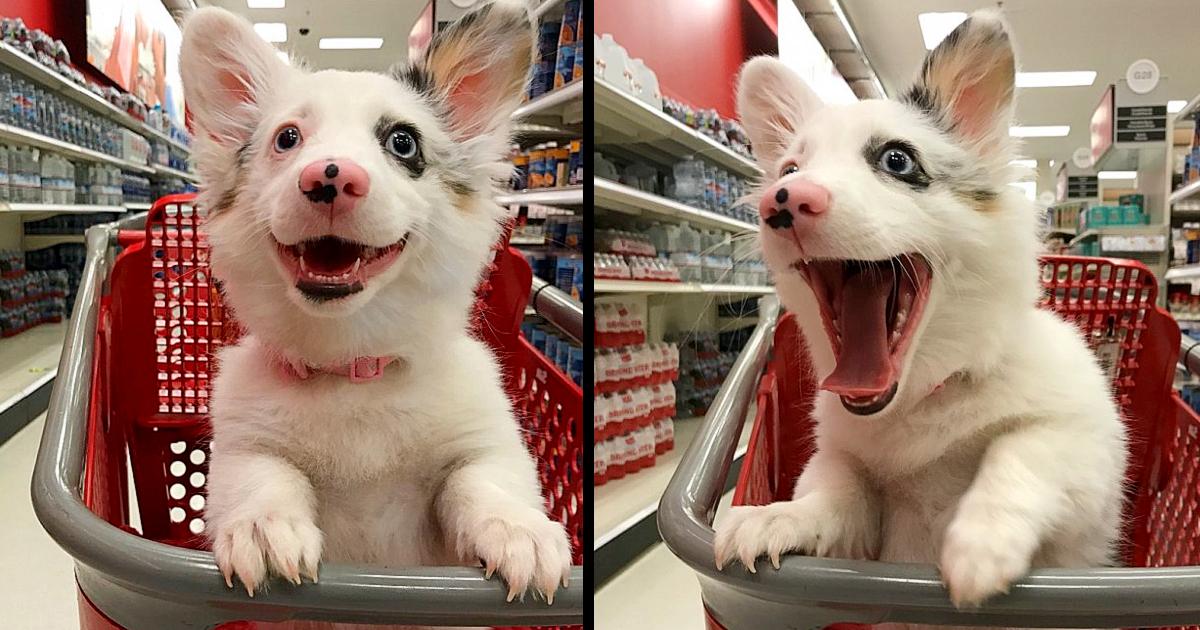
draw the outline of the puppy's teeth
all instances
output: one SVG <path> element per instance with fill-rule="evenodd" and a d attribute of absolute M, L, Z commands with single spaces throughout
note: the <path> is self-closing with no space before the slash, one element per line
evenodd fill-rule
<path fill-rule="evenodd" d="M 350 273 L 347 275 L 356 275 L 360 268 L 362 261 L 362 257 L 357 258 Z"/>
<path fill-rule="evenodd" d="M 304 259 L 302 253 L 299 259 L 299 266 L 302 273 L 308 273 L 307 267 Z"/>

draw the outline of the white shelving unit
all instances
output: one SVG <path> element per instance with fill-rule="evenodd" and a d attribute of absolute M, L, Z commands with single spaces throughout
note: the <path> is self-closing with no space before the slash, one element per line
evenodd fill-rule
<path fill-rule="evenodd" d="M 696 208 L 656 195 L 639 190 L 607 179 L 596 177 L 593 181 L 593 201 L 596 206 L 633 215 L 640 215 L 644 214 L 679 220 L 686 220 L 697 226 L 742 232 L 758 232 L 758 226 L 728 217 L 706 210 Z"/>
<path fill-rule="evenodd" d="M 1172 192 L 1169 198 L 1170 204 L 1175 204 L 1186 201 L 1196 201 L 1200 202 L 1200 179 L 1187 184 Z"/>
<path fill-rule="evenodd" d="M 597 294 L 604 293 L 648 294 L 730 294 L 763 295 L 774 293 L 776 288 L 769 286 L 758 286 L 694 283 L 598 279 L 593 282 L 594 290 Z"/>
<path fill-rule="evenodd" d="M 582 121 L 582 98 L 585 79 L 580 79 L 533 99 L 517 108 L 512 115 L 513 120 L 522 122 L 549 125 L 553 127 L 578 126 Z"/>
<path fill-rule="evenodd" d="M 85 243 L 85 236 L 81 234 L 73 234 L 33 235 L 27 234 L 22 237 L 23 249 L 27 251 L 41 249 L 67 243 Z"/>
<path fill-rule="evenodd" d="M 178 177 L 185 180 L 195 183 L 199 182 L 198 176 L 193 173 L 182 171 L 162 165 L 154 165 L 154 169 L 157 174 L 162 175 Z"/>
<path fill-rule="evenodd" d="M 0 212 L 7 213 L 14 213 L 33 214 L 37 213 L 58 214 L 84 214 L 105 212 L 118 213 L 126 212 L 129 206 L 68 204 L 40 203 L 0 203 Z"/>
<path fill-rule="evenodd" d="M 1165 275 L 1165 279 L 1171 281 L 1200 281 L 1200 264 L 1186 264 L 1174 266 L 1168 270 Z"/>
<path fill-rule="evenodd" d="M 724 168 L 744 177 L 757 178 L 762 172 L 751 159 L 741 155 L 647 104 L 629 95 L 600 79 L 593 82 L 593 97 L 595 121 L 595 144 L 610 143 L 640 145 L 638 151 L 652 154 L 661 159 L 666 156 L 682 157 L 688 155 L 698 155 Z"/>
<path fill-rule="evenodd" d="M 556 206 L 582 206 L 584 202 L 584 191 L 582 186 L 572 186 L 559 188 L 535 189 L 508 193 L 496 196 L 496 201 L 502 205 L 519 205 L 536 204 Z"/>
<path fill-rule="evenodd" d="M 6 43 L 0 42 L 0 66 L 10 68 L 37 83 L 42 87 L 86 107 L 94 112 L 112 120 L 133 131 L 166 142 L 181 152 L 190 153 L 190 147 L 173 139 L 168 135 L 138 120 L 87 89 L 70 81 L 56 72 L 31 59 Z"/>
<path fill-rule="evenodd" d="M 1074 246 L 1086 241 L 1099 237 L 1110 236 L 1133 237 L 1143 237 L 1164 236 L 1167 230 L 1162 226 L 1114 226 L 1090 229 L 1081 233 L 1070 241 L 1070 245 Z M 1137 250 L 1119 250 L 1123 251 L 1139 251 Z M 1157 249 L 1153 251 L 1161 251 Z"/>
<path fill-rule="evenodd" d="M 137 163 L 103 153 L 10 125 L 0 124 L 0 140 L 33 146 L 42 149 L 53 151 L 69 158 L 79 159 L 116 165 L 120 168 L 145 174 L 154 174 L 155 168 L 148 165 Z"/>

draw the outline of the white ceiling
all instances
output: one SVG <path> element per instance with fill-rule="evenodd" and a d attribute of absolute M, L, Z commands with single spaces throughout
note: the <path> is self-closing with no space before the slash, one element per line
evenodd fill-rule
<path fill-rule="evenodd" d="M 1200 52 L 1195 31 L 1200 20 L 1200 0 L 1004 0 L 1002 8 L 1011 27 L 1022 71 L 1096 70 L 1097 81 L 1089 87 L 1018 89 L 1017 122 L 1028 125 L 1071 125 L 1070 135 L 1060 138 L 1030 138 L 1025 140 L 1025 154 L 1032 158 L 1064 160 L 1078 147 L 1089 146 L 1088 123 L 1106 85 L 1122 78 L 1128 65 L 1139 58 L 1154 59 L 1168 83 L 1168 99 L 1188 100 L 1200 93 Z M 926 53 L 917 19 L 919 13 L 941 11 L 969 11 L 998 5 L 985 0 L 840 0 L 873 68 L 891 96 L 899 94 L 909 85 Z"/>
<path fill-rule="evenodd" d="M 246 0 L 196 0 L 199 6 L 219 6 L 244 16 L 254 22 L 285 22 L 288 28 L 288 41 L 277 46 L 304 60 L 311 68 L 385 71 L 393 64 L 407 59 L 409 33 L 428 0 L 287 0 L 284 9 L 247 9 Z M 383 48 L 371 50 L 322 50 L 317 47 L 320 37 L 383 37 Z M 299 35 L 302 27 L 311 30 L 307 35 Z"/>

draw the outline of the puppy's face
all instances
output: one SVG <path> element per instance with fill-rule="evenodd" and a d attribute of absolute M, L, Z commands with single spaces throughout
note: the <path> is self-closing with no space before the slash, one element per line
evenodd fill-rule
<path fill-rule="evenodd" d="M 1018 175 L 1009 164 L 1015 152 L 1008 135 L 1013 96 L 1014 54 L 1002 22 L 993 14 L 975 14 L 930 53 L 913 88 L 900 101 L 867 101 L 840 107 L 825 107 L 794 73 L 772 58 L 749 61 L 740 78 L 738 104 L 765 176 L 757 198 L 763 225 L 759 240 L 787 306 L 809 315 L 814 354 L 824 389 L 836 394 L 846 412 L 866 416 L 887 413 L 901 395 L 917 400 L 952 373 L 987 360 L 989 326 L 1002 326 L 1014 307 L 1027 308 L 1035 300 L 1035 212 L 1010 184 Z"/>
<path fill-rule="evenodd" d="M 426 56 L 389 74 L 337 71 L 310 72 L 285 64 L 245 21 L 217 8 L 197 10 L 186 25 L 181 63 L 188 104 L 193 114 L 197 140 L 196 154 L 202 181 L 199 202 L 208 212 L 214 271 L 224 281 L 236 312 L 249 325 L 357 317 L 379 323 L 413 309 L 465 310 L 497 232 L 502 210 L 490 201 L 495 176 L 503 175 L 509 116 L 519 101 L 531 57 L 532 30 L 525 12 L 502 5 L 486 6 L 438 35 Z"/>

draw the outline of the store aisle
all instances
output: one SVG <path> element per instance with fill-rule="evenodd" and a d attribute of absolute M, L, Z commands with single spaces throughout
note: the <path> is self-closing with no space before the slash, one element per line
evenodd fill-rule
<path fill-rule="evenodd" d="M 660 542 L 652 547 L 598 590 L 594 596 L 595 626 L 596 630 L 657 630 L 668 628 L 675 630 L 705 630 L 700 588 L 695 573 Z M 733 492 L 724 494 L 719 504 L 716 519 L 720 519 L 730 506 Z"/>
<path fill-rule="evenodd" d="M 5 627 L 23 630 L 69 630 L 79 627 L 76 603 L 76 591 L 72 560 L 43 530 L 34 513 L 30 497 L 30 485 L 33 466 L 45 419 L 43 415 L 28 425 L 0 447 L 0 537 L 4 551 L 0 553 L 0 607 Z"/>

